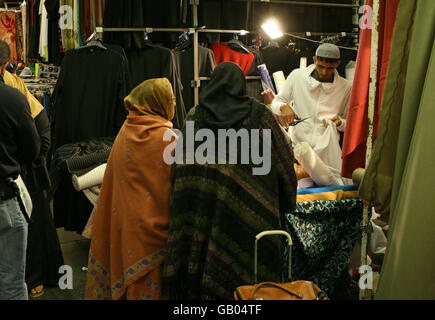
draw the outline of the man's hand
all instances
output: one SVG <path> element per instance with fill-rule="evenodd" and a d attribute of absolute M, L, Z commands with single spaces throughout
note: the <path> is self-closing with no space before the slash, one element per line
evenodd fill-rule
<path fill-rule="evenodd" d="M 277 120 L 280 124 L 282 126 L 285 128 L 287 128 L 290 126 L 288 125 L 294 124 L 295 114 L 291 107 L 287 104 L 282 104 L 280 107 L 281 115 L 275 115 L 275 116 Z"/>
<path fill-rule="evenodd" d="M 263 95 L 264 104 L 268 106 L 272 103 L 275 97 L 271 89 L 268 89 L 262 92 L 261 93 L 262 97 Z"/>
<path fill-rule="evenodd" d="M 342 122 L 338 117 L 334 117 L 330 120 L 338 127 L 342 124 Z M 324 119 L 322 120 L 325 127 L 326 129 L 328 126 L 328 122 Z"/>

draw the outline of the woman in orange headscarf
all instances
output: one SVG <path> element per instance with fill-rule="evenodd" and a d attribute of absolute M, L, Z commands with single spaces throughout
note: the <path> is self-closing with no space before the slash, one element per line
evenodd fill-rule
<path fill-rule="evenodd" d="M 170 82 L 165 78 L 147 80 L 134 89 L 124 101 L 129 113 L 114 143 L 108 162 L 99 198 L 83 234 L 91 239 L 86 288 L 86 299 L 161 299 L 161 273 L 168 231 L 170 183 L 170 174 L 171 166 L 165 163 L 163 156 L 165 148 L 176 139 L 170 120 L 174 117 L 175 100 Z M 164 141 L 163 136 L 169 131 L 173 138 L 169 141 Z"/>

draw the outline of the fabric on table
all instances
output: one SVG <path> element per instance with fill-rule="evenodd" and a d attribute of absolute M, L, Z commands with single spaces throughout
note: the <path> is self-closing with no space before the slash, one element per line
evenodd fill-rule
<path fill-rule="evenodd" d="M 50 196 L 55 192 L 60 182 L 59 180 L 67 174 L 73 174 L 80 175 L 85 173 L 104 163 L 106 163 L 109 158 L 114 139 L 112 138 L 96 138 L 91 140 L 75 143 L 67 144 L 61 147 L 55 152 L 50 168 L 50 177 L 53 183 L 53 185 L 49 193 Z"/>
<path fill-rule="evenodd" d="M 297 195 L 297 202 L 305 202 L 319 200 L 337 200 L 354 199 L 358 198 L 358 191 L 352 191 L 334 190 L 336 191 L 332 191 L 321 193 L 316 193 L 301 195 Z"/>
<path fill-rule="evenodd" d="M 101 163 L 106 162 L 110 155 L 111 150 L 109 145 L 104 145 L 103 147 L 108 149 L 93 153 L 74 156 L 70 158 L 65 161 L 69 173 L 75 174 L 79 176 L 82 175 L 99 166 Z"/>
<path fill-rule="evenodd" d="M 319 187 L 303 189 L 298 190 L 297 194 L 300 195 L 315 193 L 323 193 L 337 190 L 350 191 L 357 191 L 359 187 L 359 185 L 344 185 L 342 186 L 335 186 L 323 187 Z"/>
<path fill-rule="evenodd" d="M 352 251 L 361 233 L 361 227 L 363 204 L 361 200 L 355 199 L 347 199 L 345 200 L 320 200 L 305 202 L 297 202 L 295 211 L 286 214 L 285 228 L 292 238 L 293 243 L 292 250 L 292 281 L 301 280 L 312 281 L 329 295 L 333 294 L 340 276 L 346 271 Z M 288 268 L 288 248 L 286 248 L 284 262 L 283 279 L 286 279 Z"/>
<path fill-rule="evenodd" d="M 322 157 L 318 154 L 324 150 L 318 152 L 316 147 L 314 150 L 307 142 L 303 142 L 296 145 L 294 149 L 295 158 L 305 170 L 316 184 L 318 186 L 342 185 L 344 184 L 340 176 L 340 170 L 337 168 L 324 161 L 327 156 Z M 331 143 L 324 145 L 330 147 L 325 149 L 325 155 L 331 154 L 339 148 L 338 142 L 336 140 L 328 138 Z M 335 129 L 330 124 L 330 130 L 326 131 L 324 135 L 334 134 Z M 336 145 L 335 150 L 331 147 L 332 143 Z M 338 156 L 340 153 L 335 152 Z M 339 166 L 342 163 L 338 163 Z"/>
<path fill-rule="evenodd" d="M 111 148 L 113 142 L 113 138 L 97 138 L 77 143 L 67 144 L 59 148 L 54 154 L 49 171 L 52 184 L 47 196 L 49 200 L 53 199 L 54 219 L 57 228 L 63 227 L 68 231 L 74 231 L 81 233 L 88 220 L 93 206 L 82 192 L 77 192 L 71 182 L 71 173 L 75 173 L 86 172 L 101 164 L 106 162 L 110 153 L 107 149 Z M 69 171 L 67 161 L 72 169 L 71 162 L 77 165 L 78 169 Z M 84 162 L 87 167 L 84 169 L 80 168 Z M 83 159 L 88 159 L 86 163 Z"/>
<path fill-rule="evenodd" d="M 101 190 L 101 186 L 94 186 L 87 189 L 83 190 L 83 192 L 88 199 L 92 204 L 94 207 L 96 204 Z M 90 239 L 90 231 L 89 233 L 85 233 L 84 231 L 83 236 L 85 237 L 89 239 Z"/>
<path fill-rule="evenodd" d="M 84 174 L 80 176 L 75 175 L 74 173 L 72 176 L 72 182 L 76 190 L 79 191 L 90 188 L 91 187 L 99 185 L 102 183 L 107 164 L 103 164 L 99 166 Z"/>

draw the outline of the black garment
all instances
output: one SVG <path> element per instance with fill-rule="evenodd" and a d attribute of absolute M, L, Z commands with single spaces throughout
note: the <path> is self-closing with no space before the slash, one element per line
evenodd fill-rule
<path fill-rule="evenodd" d="M 153 1 L 131 0 L 126 1 L 112 0 L 106 0 L 105 5 L 103 25 L 107 28 L 126 28 L 130 27 L 135 28 L 156 27 L 165 28 L 185 27 L 191 25 L 191 21 L 187 21 L 187 11 L 189 7 L 186 0 L 173 0 Z M 105 32 L 105 42 L 117 44 L 122 46 L 126 49 L 137 48 L 145 48 L 144 36 L 144 32 Z M 179 33 L 158 32 L 153 32 L 149 35 L 149 39 L 156 43 L 161 43 L 177 41 Z"/>
<path fill-rule="evenodd" d="M 253 30 L 246 25 L 247 17 L 247 2 L 232 1 L 230 0 L 209 0 L 205 1 L 200 1 L 198 8 L 198 22 L 199 26 L 206 26 L 207 29 L 210 29 Z M 199 33 L 199 42 L 214 43 L 225 42 L 231 40 L 233 36 L 232 34 L 218 33 Z"/>
<path fill-rule="evenodd" d="M 68 144 L 66 144 L 57 149 L 53 156 L 49 174 L 52 184 L 48 194 L 48 198 L 50 201 L 57 190 L 63 178 L 68 178 L 72 174 L 82 175 L 103 163 L 106 163 L 109 157 L 114 140 L 113 138 L 95 138 L 90 140 Z"/>
<path fill-rule="evenodd" d="M 194 105 L 194 90 L 191 85 L 191 82 L 194 78 L 194 66 L 193 49 L 192 47 L 182 51 L 174 51 L 175 60 L 177 69 L 180 76 L 183 89 L 182 92 L 182 97 L 187 114 Z M 201 46 L 198 46 L 198 68 L 200 77 L 210 77 L 216 65 L 215 58 L 212 50 Z M 202 81 L 199 91 L 201 92 L 204 87 Z"/>
<path fill-rule="evenodd" d="M 49 152 L 50 138 L 50 129 L 48 117 L 44 111 L 41 111 L 35 119 L 35 123 L 41 140 L 40 155 L 32 164 L 28 164 L 22 167 L 22 176 L 32 200 L 32 210 L 31 221 L 28 226 L 28 231 L 26 261 L 26 282 L 29 290 L 41 285 L 46 287 L 58 285 L 59 275 L 58 270 L 64 263 L 59 240 L 49 206 L 49 202 L 46 196 L 46 192 L 51 187 L 45 160 Z"/>
<path fill-rule="evenodd" d="M 167 78 L 171 83 L 176 99 L 175 115 L 172 121 L 175 128 L 181 128 L 184 122 L 186 115 L 185 107 L 182 96 L 182 92 L 183 88 L 177 68 L 174 53 L 169 49 L 151 44 L 147 44 L 146 48 L 140 49 L 132 49 L 126 50 L 132 81 L 132 87 L 134 88 L 146 80 L 154 78 Z"/>
<path fill-rule="evenodd" d="M 96 137 L 115 137 L 123 123 L 127 113 L 124 107 L 123 99 L 128 94 L 125 71 L 125 62 L 120 54 L 109 48 L 103 49 L 97 46 L 90 46 L 68 51 L 63 61 L 60 75 L 53 93 L 50 111 L 50 117 L 52 133 L 52 151 L 63 145 Z"/>
<path fill-rule="evenodd" d="M 45 6 L 47 11 L 48 17 L 48 59 L 49 63 L 60 66 L 62 61 L 62 55 L 60 51 L 61 43 L 60 36 L 59 21 L 60 17 L 59 13 L 60 3 L 58 0 L 45 0 Z"/>
<path fill-rule="evenodd" d="M 30 11 L 28 17 L 33 20 L 33 24 L 30 25 L 30 36 L 28 50 L 28 58 L 40 59 L 39 50 L 40 31 L 41 23 L 41 18 L 39 14 L 40 0 L 33 0 L 33 6 L 28 10 Z"/>
<path fill-rule="evenodd" d="M 339 66 L 337 67 L 337 71 L 342 77 L 346 78 L 346 67 L 349 62 L 353 60 L 354 61 L 356 61 L 357 53 L 357 51 L 353 50 L 344 49 L 340 49 L 341 55 L 341 62 Z"/>
<path fill-rule="evenodd" d="M 123 99 L 128 94 L 126 80 L 125 69 L 126 63 L 119 53 L 109 48 L 105 49 L 95 46 L 90 46 L 73 50 L 69 50 L 66 54 L 62 64 L 61 72 L 52 97 L 52 104 L 50 110 L 50 117 L 52 133 L 52 150 L 55 151 L 64 144 L 72 143 L 98 137 L 108 137 L 115 138 L 125 119 L 127 113 L 125 109 Z M 82 193 L 75 191 L 70 176 L 62 179 L 53 200 L 55 227 L 65 227 L 65 229 L 81 233 L 92 210 L 92 205 Z"/>
<path fill-rule="evenodd" d="M 246 95 L 250 97 L 255 99 L 260 102 L 263 103 L 264 99 L 261 93 L 263 90 L 261 80 L 255 79 L 248 79 L 246 82 Z"/>
<path fill-rule="evenodd" d="M 0 77 L 0 180 L 2 181 L 8 177 L 16 178 L 20 172 L 20 163 L 29 163 L 36 159 L 40 151 L 40 141 L 30 110 L 26 97 L 19 91 L 4 84 L 2 75 Z"/>
<path fill-rule="evenodd" d="M 261 51 L 259 51 L 251 47 L 247 47 L 247 48 L 250 52 L 254 54 L 254 59 L 250 69 L 247 74 L 247 76 L 260 76 L 259 69 L 258 71 L 258 66 L 264 63 L 263 55 L 262 55 Z"/>
<path fill-rule="evenodd" d="M 202 108 L 198 108 L 198 119 L 201 127 L 212 128 L 236 128 L 251 112 L 253 100 L 246 95 L 246 83 L 245 76 L 241 68 L 236 64 L 232 62 L 223 62 L 216 67 L 211 76 L 211 80 L 199 97 L 199 104 Z"/>
<path fill-rule="evenodd" d="M 53 203 L 54 211 L 54 220 L 56 227 L 64 227 L 65 230 L 74 231 L 81 234 L 88 220 L 93 207 L 91 203 L 82 192 L 77 192 L 73 186 L 71 180 L 71 171 L 82 168 L 78 164 L 86 162 L 85 165 L 91 168 L 99 164 L 106 162 L 110 154 L 109 150 L 113 144 L 114 138 L 94 138 L 89 140 L 64 145 L 56 150 L 50 168 L 50 177 L 52 181 L 52 186 L 49 192 L 49 199 L 54 195 Z"/>
<path fill-rule="evenodd" d="M 127 94 L 134 88 L 132 85 L 132 81 L 130 72 L 130 68 L 127 57 L 124 50 L 121 46 L 114 44 L 110 44 L 104 43 L 103 46 L 110 49 L 114 51 L 120 55 L 122 59 L 123 81 L 125 85 L 125 91 Z"/>
<path fill-rule="evenodd" d="M 270 76 L 273 81 L 273 73 L 279 71 L 283 71 L 285 78 L 291 73 L 294 69 L 299 68 L 300 62 L 300 56 L 292 52 L 288 49 L 284 47 L 278 47 L 270 46 L 260 50 L 263 56 L 263 60 L 266 65 L 270 75 Z"/>

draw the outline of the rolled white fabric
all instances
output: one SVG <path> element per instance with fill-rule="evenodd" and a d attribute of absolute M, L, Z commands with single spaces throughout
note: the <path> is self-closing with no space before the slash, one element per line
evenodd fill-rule
<path fill-rule="evenodd" d="M 326 165 L 320 158 L 307 142 L 302 142 L 294 146 L 294 155 L 297 161 L 300 163 L 316 184 L 318 186 L 324 186 L 343 185 L 343 182 L 338 171 Z"/>
<path fill-rule="evenodd" d="M 76 190 L 79 191 L 95 186 L 102 184 L 107 164 L 105 163 L 80 176 L 72 175 L 72 182 Z"/>
<path fill-rule="evenodd" d="M 100 186 L 96 186 L 86 189 L 84 189 L 83 192 L 90 202 L 95 206 L 97 202 L 101 190 Z"/>
<path fill-rule="evenodd" d="M 283 72 L 284 71 L 277 71 L 272 74 L 274 81 L 277 92 L 278 93 L 279 93 L 284 84 L 285 80 L 286 80 L 284 75 Z"/>

